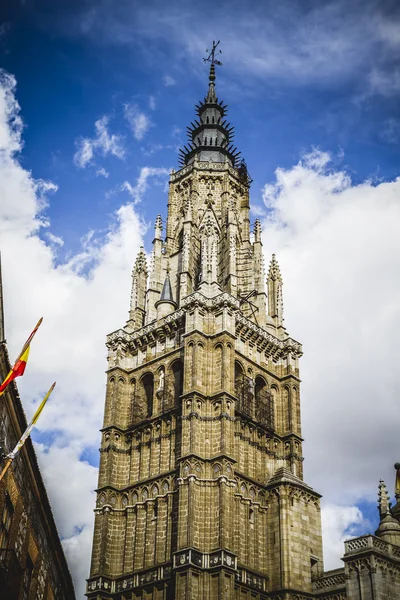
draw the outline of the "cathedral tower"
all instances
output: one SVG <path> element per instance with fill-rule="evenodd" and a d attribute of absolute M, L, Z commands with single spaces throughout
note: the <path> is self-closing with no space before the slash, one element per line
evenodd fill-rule
<path fill-rule="evenodd" d="M 88 599 L 179 600 L 297 598 L 302 592 L 312 596 L 312 576 L 323 572 L 319 495 L 303 482 L 299 365 L 302 346 L 288 335 L 283 323 L 282 277 L 277 260 L 273 255 L 267 276 L 264 271 L 260 221 L 250 227 L 249 204 L 250 176 L 233 143 L 234 129 L 226 120 L 227 106 L 217 98 L 215 83 L 215 56 L 212 52 L 207 96 L 196 107 L 197 116 L 188 129 L 189 144 L 181 151 L 181 168 L 170 176 L 166 228 L 157 216 L 151 259 L 141 250 L 133 268 L 130 312 L 127 324 L 107 337 L 108 371 L 91 570 L 87 591 Z"/>

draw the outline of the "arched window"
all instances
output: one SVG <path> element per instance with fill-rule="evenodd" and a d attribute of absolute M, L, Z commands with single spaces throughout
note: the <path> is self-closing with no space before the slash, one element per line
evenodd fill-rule
<path fill-rule="evenodd" d="M 179 399 L 183 392 L 183 364 L 181 360 L 176 360 L 172 366 L 173 379 L 174 391 L 174 401 L 176 405 L 178 403 Z"/>
<path fill-rule="evenodd" d="M 269 428 L 273 428 L 274 421 L 273 410 L 273 401 L 266 382 L 261 376 L 257 376 L 255 380 L 255 405 L 256 419 L 263 425 Z"/>
<path fill-rule="evenodd" d="M 151 416 L 153 411 L 153 406 L 154 384 L 154 377 L 150 372 L 143 377 L 141 381 L 146 402 L 147 406 L 147 416 Z"/>
<path fill-rule="evenodd" d="M 215 118 L 216 117 L 212 116 L 212 121 L 213 125 L 215 122 Z"/>
<path fill-rule="evenodd" d="M 243 393 L 243 387 L 244 373 L 242 367 L 239 362 L 235 361 L 235 394 L 239 401 L 242 397 Z"/>
<path fill-rule="evenodd" d="M 209 124 L 209 118 L 207 115 L 206 119 L 206 123 Z"/>

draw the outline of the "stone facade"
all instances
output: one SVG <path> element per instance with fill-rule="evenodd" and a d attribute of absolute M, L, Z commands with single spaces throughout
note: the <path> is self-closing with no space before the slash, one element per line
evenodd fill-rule
<path fill-rule="evenodd" d="M 275 255 L 265 275 L 259 220 L 250 228 L 249 201 L 250 176 L 233 143 L 233 129 L 225 120 L 227 107 L 215 96 L 215 65 L 211 66 L 208 95 L 197 107 L 197 118 L 188 129 L 189 145 L 181 153 L 181 170 L 171 173 L 165 234 L 161 217 L 157 217 L 150 264 L 142 248 L 133 267 L 129 319 L 124 327 L 107 336 L 108 370 L 91 569 L 87 589 L 89 600 L 210 600 L 345 598 L 351 571 L 323 574 L 323 563 L 319 495 L 303 481 L 299 364 L 302 346 L 288 335 L 283 320 L 282 276 Z"/>
<path fill-rule="evenodd" d="M 74 600 L 75 596 L 71 578 L 56 527 L 31 440 L 28 439 L 0 484 L 0 599 L 5 600 Z M 12 451 L 27 426 L 26 419 L 16 385 L 12 382 L 0 398 L 0 439 L 1 451 L 6 454 Z M 2 305 L 1 274 L 0 272 L 0 379 L 3 380 L 11 368 L 4 336 L 4 323 Z"/>

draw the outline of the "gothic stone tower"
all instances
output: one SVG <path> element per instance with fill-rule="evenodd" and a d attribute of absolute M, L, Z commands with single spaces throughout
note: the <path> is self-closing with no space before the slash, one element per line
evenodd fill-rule
<path fill-rule="evenodd" d="M 134 265 L 129 319 L 124 327 L 108 336 L 109 362 L 91 569 L 87 592 L 88 599 L 195 600 L 289 598 L 312 597 L 312 577 L 323 571 L 319 495 L 303 482 L 298 358 L 302 355 L 301 345 L 288 336 L 282 319 L 282 279 L 278 264 L 273 255 L 265 284 L 260 222 L 256 221 L 250 233 L 249 204 L 250 179 L 244 162 L 232 145 L 233 129 L 225 120 L 227 108 L 216 96 L 213 60 L 206 99 L 197 105 L 197 118 L 188 129 L 190 143 L 181 153 L 181 169 L 171 173 L 165 238 L 161 218 L 157 217 L 150 266 L 142 249 Z"/>

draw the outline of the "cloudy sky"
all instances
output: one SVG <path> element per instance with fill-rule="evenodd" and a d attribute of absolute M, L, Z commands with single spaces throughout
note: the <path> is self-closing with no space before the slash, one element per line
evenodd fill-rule
<path fill-rule="evenodd" d="M 207 68 L 201 60 L 212 39 L 221 39 L 223 68 L 218 69 L 217 91 L 229 106 L 229 118 L 236 127 L 236 141 L 252 174 L 252 216 L 263 219 L 266 260 L 276 252 L 284 278 L 285 323 L 291 335 L 304 344 L 302 406 L 306 481 L 322 494 L 326 568 L 340 566 L 343 539 L 376 528 L 376 491 L 381 476 L 393 492 L 394 462 L 400 459 L 398 442 L 400 382 L 396 341 L 400 328 L 399 234 L 400 212 L 400 10 L 397 2 L 367 0 L 252 2 L 252 6 L 236 0 L 215 2 L 104 0 L 22 1 L 0 13 L 0 249 L 2 254 L 7 338 L 11 355 L 15 355 L 39 316 L 45 319 L 31 351 L 30 364 L 18 385 L 28 417 L 32 414 L 40 396 L 54 379 L 59 383 L 33 437 L 79 599 L 83 598 L 84 580 L 88 576 L 101 421 L 104 401 L 105 335 L 124 324 L 128 311 L 131 266 L 141 242 L 149 252 L 155 215 L 166 215 L 168 172 L 177 166 L 177 150 L 194 115 L 194 104 L 206 94 Z"/>

